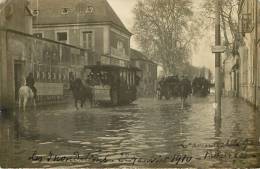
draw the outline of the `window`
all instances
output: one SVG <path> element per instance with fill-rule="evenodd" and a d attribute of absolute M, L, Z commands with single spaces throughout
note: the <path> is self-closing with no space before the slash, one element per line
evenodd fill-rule
<path fill-rule="evenodd" d="M 65 15 L 70 14 L 68 13 L 72 11 L 72 9 L 68 8 L 63 8 L 61 12 L 64 16 Z"/>
<path fill-rule="evenodd" d="M 68 41 L 67 32 L 57 32 L 56 35 L 56 40 L 63 43 L 67 43 Z"/>
<path fill-rule="evenodd" d="M 92 6 L 88 6 L 85 12 L 87 13 L 85 14 L 90 14 L 94 12 L 94 8 Z"/>
<path fill-rule="evenodd" d="M 39 10 L 33 10 L 32 12 L 33 16 L 38 16 L 39 14 Z"/>
<path fill-rule="evenodd" d="M 33 36 L 37 38 L 43 38 L 43 33 L 34 33 Z"/>
<path fill-rule="evenodd" d="M 94 44 L 93 39 L 94 41 L 93 36 L 93 32 L 91 31 L 85 31 L 83 32 L 82 33 L 82 47 L 86 49 L 94 49 Z"/>

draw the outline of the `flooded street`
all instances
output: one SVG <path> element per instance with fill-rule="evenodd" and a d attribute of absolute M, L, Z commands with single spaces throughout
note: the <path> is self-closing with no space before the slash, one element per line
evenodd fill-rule
<path fill-rule="evenodd" d="M 140 99 L 131 105 L 119 107 L 107 108 L 96 107 L 91 109 L 88 107 L 78 111 L 72 105 L 50 107 L 45 109 L 29 110 L 24 113 L 20 113 L 16 112 L 16 117 L 4 118 L 0 117 L 0 167 L 7 167 L 121 167 L 126 166 L 149 167 L 260 167 L 260 148 L 259 137 L 260 135 L 259 112 L 254 112 L 252 108 L 242 101 L 234 98 L 223 98 L 222 121 L 214 123 L 214 96 L 210 96 L 206 98 L 197 98 L 193 97 L 187 101 L 183 110 L 179 100 L 158 100 L 150 98 Z"/>

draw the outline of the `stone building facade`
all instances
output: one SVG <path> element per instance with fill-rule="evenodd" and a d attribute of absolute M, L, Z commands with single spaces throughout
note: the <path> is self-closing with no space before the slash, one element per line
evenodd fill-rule
<path fill-rule="evenodd" d="M 33 21 L 33 32 L 35 36 L 42 37 L 58 41 L 93 51 L 97 55 L 92 59 L 91 64 L 96 64 L 98 61 L 102 64 L 110 64 L 124 66 L 129 65 L 130 59 L 130 39 L 132 34 L 129 32 L 119 18 L 106 0 L 64 0 L 40 0 L 30 0 L 32 5 Z"/>
<path fill-rule="evenodd" d="M 223 94 L 226 96 L 239 96 L 239 59 L 238 55 L 234 55 L 230 52 L 226 52 L 224 55 L 223 68 L 223 78 L 224 82 L 223 87 Z"/>
<path fill-rule="evenodd" d="M 259 43 L 260 33 L 259 29 L 260 23 L 260 2 L 255 0 L 242 0 L 239 7 L 239 24 L 240 26 L 241 40 L 239 48 L 240 70 L 239 68 L 240 73 L 239 80 L 240 85 L 239 89 L 239 94 L 242 98 L 256 106 L 260 106 L 260 70 L 260 57 L 259 52 L 260 48 Z"/>
<path fill-rule="evenodd" d="M 157 64 L 150 60 L 143 54 L 141 52 L 134 49 L 131 49 L 131 62 L 132 66 L 138 67 L 141 71 L 139 75 L 140 77 L 140 83 L 137 90 L 139 90 L 137 92 L 139 97 L 151 97 L 155 96 L 156 92 L 157 84 Z"/>
<path fill-rule="evenodd" d="M 14 97 L 14 79 L 12 75 L 14 68 L 14 61 L 7 51 L 7 31 L 2 31 L 8 29 L 16 30 L 21 32 L 30 34 L 32 29 L 32 16 L 30 12 L 29 5 L 27 0 L 7 0 L 0 3 L 0 104 L 5 105 L 10 105 L 13 103 Z"/>

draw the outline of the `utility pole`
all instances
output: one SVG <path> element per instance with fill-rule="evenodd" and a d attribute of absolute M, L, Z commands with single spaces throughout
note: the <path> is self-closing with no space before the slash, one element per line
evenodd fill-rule
<path fill-rule="evenodd" d="M 255 89 L 254 92 L 254 106 L 256 109 L 258 105 L 257 100 L 257 96 L 258 80 L 258 72 L 257 74 L 258 70 L 258 3 L 260 2 L 259 0 L 255 0 L 255 8 L 252 10 L 255 10 L 255 19 L 254 23 L 255 23 L 254 27 L 255 31 L 255 38 L 254 43 L 255 41 L 254 60 L 254 89 Z"/>
<path fill-rule="evenodd" d="M 216 52 L 215 55 L 215 104 L 216 102 L 215 118 L 216 120 L 220 120 L 221 118 L 221 99 L 222 91 L 221 68 L 221 52 Z M 220 46 L 221 44 L 220 19 L 220 13 L 221 7 L 220 0 L 215 0 L 216 4 L 216 11 L 215 28 L 215 46 Z"/>

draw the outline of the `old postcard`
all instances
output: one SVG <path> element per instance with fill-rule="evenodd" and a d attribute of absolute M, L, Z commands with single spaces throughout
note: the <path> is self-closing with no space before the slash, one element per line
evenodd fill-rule
<path fill-rule="evenodd" d="M 0 0 L 0 168 L 256 168 L 260 167 L 260 0 Z"/>

